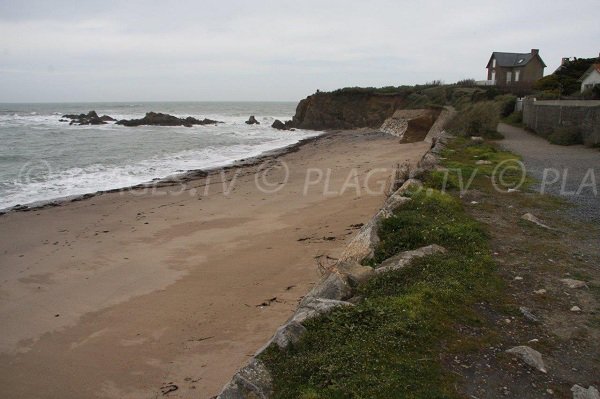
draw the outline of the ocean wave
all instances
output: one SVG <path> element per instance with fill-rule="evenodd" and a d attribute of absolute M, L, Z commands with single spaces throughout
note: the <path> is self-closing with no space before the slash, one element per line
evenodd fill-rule
<path fill-rule="evenodd" d="M 19 205 L 51 201 L 60 198 L 68 197 L 132 186 L 171 176 L 192 170 L 216 168 L 229 165 L 238 160 L 257 156 L 269 151 L 291 145 L 302 139 L 319 134 L 315 132 L 297 131 L 292 133 L 276 131 L 277 138 L 265 141 L 265 137 L 257 140 L 255 144 L 241 144 L 225 146 L 208 146 L 204 148 L 187 150 L 143 160 L 136 163 L 124 165 L 114 165 L 99 163 L 92 164 L 85 167 L 75 167 L 64 170 L 52 171 L 49 164 L 46 173 L 31 179 L 24 179 L 21 173 L 11 181 L 0 184 L 2 195 L 0 199 L 0 210 Z M 254 134 L 251 132 L 238 132 L 234 134 Z"/>

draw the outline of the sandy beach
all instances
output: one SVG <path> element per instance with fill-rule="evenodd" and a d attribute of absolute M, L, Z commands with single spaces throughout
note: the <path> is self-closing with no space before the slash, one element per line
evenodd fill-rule
<path fill-rule="evenodd" d="M 0 217 L 0 382 L 4 398 L 208 398 L 217 394 L 221 387 L 293 312 L 298 301 L 319 277 L 317 263 L 337 257 L 362 222 L 366 223 L 384 201 L 383 188 L 395 164 L 407 160 L 415 164 L 430 146 L 424 142 L 400 144 L 398 138 L 364 130 L 334 132 L 299 146 L 296 150 L 250 165 L 213 172 L 206 177 L 158 188 L 109 193 L 64 205 L 25 212 L 13 212 Z"/>

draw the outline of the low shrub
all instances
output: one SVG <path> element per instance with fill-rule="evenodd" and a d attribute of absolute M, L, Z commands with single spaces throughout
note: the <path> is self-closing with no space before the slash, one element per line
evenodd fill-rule
<path fill-rule="evenodd" d="M 508 94 L 504 95 L 497 96 L 494 100 L 498 105 L 500 113 L 502 117 L 506 117 L 510 115 L 514 112 L 517 98 L 516 96 Z"/>
<path fill-rule="evenodd" d="M 583 144 L 583 141 L 581 133 L 579 129 L 575 127 L 561 127 L 556 129 L 548 136 L 548 140 L 553 144 L 561 145 L 565 146 L 577 144 Z"/>
<path fill-rule="evenodd" d="M 496 128 L 500 120 L 498 104 L 492 101 L 485 101 L 476 104 L 461 112 L 456 116 L 449 126 L 449 130 L 456 135 L 471 136 L 482 136 L 491 137 L 497 134 Z"/>
<path fill-rule="evenodd" d="M 505 118 L 504 121 L 505 122 L 509 124 L 516 125 L 521 125 L 523 122 L 523 113 L 520 111 L 515 111 Z"/>

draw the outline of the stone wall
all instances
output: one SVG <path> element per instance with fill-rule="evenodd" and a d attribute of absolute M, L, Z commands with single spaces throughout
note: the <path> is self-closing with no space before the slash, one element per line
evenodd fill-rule
<path fill-rule="evenodd" d="M 523 112 L 523 123 L 529 128 L 538 134 L 544 137 L 549 136 L 555 129 L 562 127 L 577 127 L 581 131 L 585 145 L 596 145 L 600 144 L 600 101 L 536 101 L 529 99 L 524 101 Z"/>

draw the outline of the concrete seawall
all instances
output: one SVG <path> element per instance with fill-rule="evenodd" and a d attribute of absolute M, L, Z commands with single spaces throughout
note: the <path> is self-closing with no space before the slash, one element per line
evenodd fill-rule
<path fill-rule="evenodd" d="M 543 101 L 525 100 L 523 108 L 523 121 L 526 126 L 541 136 L 545 137 L 549 135 L 558 128 L 566 128 L 575 127 L 579 129 L 582 135 L 584 144 L 589 145 L 595 145 L 600 144 L 600 101 Z"/>

